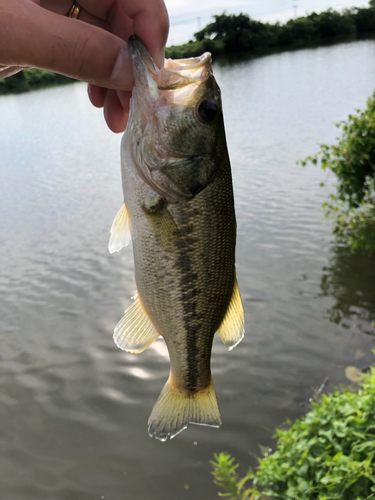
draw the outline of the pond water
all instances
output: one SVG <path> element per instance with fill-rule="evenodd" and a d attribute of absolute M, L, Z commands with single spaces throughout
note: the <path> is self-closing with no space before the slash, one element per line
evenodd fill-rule
<path fill-rule="evenodd" d="M 147 436 L 147 419 L 169 372 L 169 360 L 162 339 L 138 356 L 121 352 L 113 343 L 112 332 L 135 290 L 131 247 L 111 256 L 107 249 L 110 225 L 122 201 L 119 158 L 120 137 L 108 132 L 100 112 L 89 105 L 84 83 L 0 98 L 0 202 L 2 207 L 0 225 L 0 473 L 1 497 L 8 500 L 116 500 L 215 499 L 217 489 L 212 482 L 209 462 L 214 452 L 229 451 L 241 461 L 241 473 L 256 462 L 260 444 L 272 448 L 274 427 L 304 414 L 307 402 L 328 375 L 327 392 L 345 381 L 345 366 L 352 365 L 362 368 L 373 362 L 375 306 L 375 259 L 364 255 L 352 255 L 333 241 L 330 225 L 323 221 L 320 207 L 328 192 L 318 186 L 327 176 L 317 167 L 296 165 L 296 161 L 316 152 L 318 143 L 333 143 L 338 131 L 331 123 L 345 119 L 354 109 L 363 106 L 375 87 L 375 41 L 371 40 L 271 55 L 261 58 L 216 65 L 214 71 L 222 90 L 228 143 L 232 165 L 238 225 L 237 270 L 245 311 L 246 337 L 231 353 L 215 338 L 212 359 L 212 370 L 223 421 L 221 429 L 193 426 L 165 444 Z"/>

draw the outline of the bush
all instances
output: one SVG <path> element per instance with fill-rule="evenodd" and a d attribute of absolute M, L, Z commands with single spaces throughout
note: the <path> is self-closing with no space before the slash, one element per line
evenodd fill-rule
<path fill-rule="evenodd" d="M 337 215 L 336 224 L 333 231 L 338 237 L 340 241 L 346 242 L 352 252 L 360 248 L 375 254 L 375 203 L 367 202 L 362 204 L 360 208 L 356 209 L 352 209 Z"/>
<path fill-rule="evenodd" d="M 24 71 L 22 71 L 12 76 L 5 79 L 0 79 L 0 94 L 15 93 L 19 93 L 27 91 L 28 87 L 27 82 Z"/>
<path fill-rule="evenodd" d="M 296 42 L 309 42 L 317 38 L 315 23 L 310 18 L 306 17 L 301 17 L 299 18 L 290 20 L 284 25 L 280 31 L 279 38 L 279 42 L 281 45 L 286 44 L 292 44 Z"/>
<path fill-rule="evenodd" d="M 353 8 L 352 11 L 352 16 L 355 23 L 357 32 L 367 34 L 365 33 L 370 33 L 375 31 L 375 8 Z"/>
<path fill-rule="evenodd" d="M 222 453 L 213 460 L 215 483 L 224 488 L 226 493 L 220 495 L 228 497 L 232 500 L 259 499 L 264 495 L 269 498 L 288 500 L 364 500 L 375 499 L 375 367 L 372 367 L 369 374 L 363 374 L 363 386 L 358 393 L 348 392 L 323 395 L 318 403 L 312 403 L 312 410 L 304 417 L 297 421 L 287 430 L 277 430 L 277 450 L 261 460 L 255 473 L 251 471 L 240 481 L 236 471 L 238 465 L 230 455 Z M 252 486 L 245 490 L 245 483 L 252 480 Z M 234 481 L 237 485 L 237 492 L 234 486 Z"/>
<path fill-rule="evenodd" d="M 338 143 L 330 146 L 325 144 L 320 145 L 320 150 L 315 156 L 311 156 L 301 163 L 305 165 L 308 160 L 316 165 L 320 163 L 323 170 L 329 170 L 333 172 L 337 179 L 336 189 L 338 193 L 330 195 L 330 201 L 323 204 L 326 216 L 334 218 L 335 222 L 334 233 L 353 250 L 360 248 L 370 251 L 375 251 L 375 133 L 375 93 L 367 100 L 367 108 L 363 111 L 357 110 L 357 114 L 349 115 L 348 121 L 339 123 L 337 127 L 342 129 L 342 136 L 337 138 Z"/>
<path fill-rule="evenodd" d="M 317 32 L 320 38 L 326 38 L 338 36 L 342 36 L 354 34 L 356 30 L 356 26 L 354 21 L 351 16 L 348 12 L 340 13 L 331 9 L 329 9 L 321 13 L 317 16 L 315 21 L 316 25 Z"/>

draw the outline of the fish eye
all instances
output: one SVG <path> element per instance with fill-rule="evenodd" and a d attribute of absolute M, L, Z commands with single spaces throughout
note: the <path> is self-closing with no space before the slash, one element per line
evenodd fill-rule
<path fill-rule="evenodd" d="M 212 122 L 215 118 L 217 114 L 218 110 L 217 104 L 212 100 L 203 100 L 199 106 L 198 111 L 199 116 L 205 121 L 208 122 Z"/>

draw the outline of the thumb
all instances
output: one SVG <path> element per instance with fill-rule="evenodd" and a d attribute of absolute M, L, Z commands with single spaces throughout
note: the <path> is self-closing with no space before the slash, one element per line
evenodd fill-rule
<path fill-rule="evenodd" d="M 55 14 L 31 2 L 13 0 L 5 3 L 5 7 L 0 6 L 0 63 L 11 66 L 18 66 L 35 67 L 52 71 L 80 80 L 92 83 L 102 87 L 120 90 L 131 90 L 134 82 L 132 70 L 131 57 L 125 41 L 101 28 L 73 19 Z"/>

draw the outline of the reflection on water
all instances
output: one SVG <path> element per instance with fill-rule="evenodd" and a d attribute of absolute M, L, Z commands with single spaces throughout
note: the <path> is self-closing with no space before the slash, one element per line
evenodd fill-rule
<path fill-rule="evenodd" d="M 346 247 L 340 246 L 335 246 L 331 248 L 331 253 L 328 265 L 323 267 L 323 274 L 321 280 L 321 285 L 322 295 L 334 298 L 334 304 L 327 310 L 330 320 L 347 328 L 357 328 L 363 332 L 375 335 L 375 257 L 361 252 L 352 253 Z"/>

